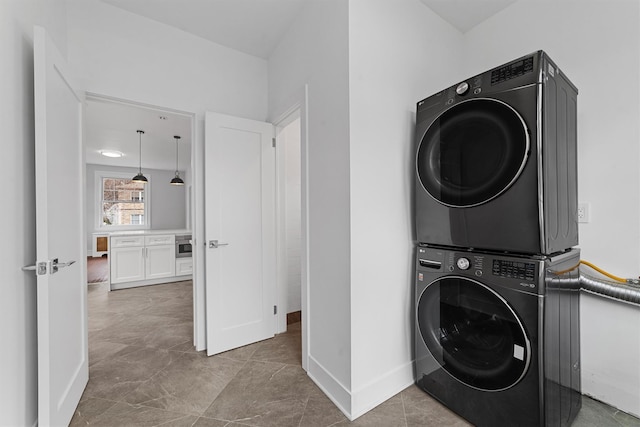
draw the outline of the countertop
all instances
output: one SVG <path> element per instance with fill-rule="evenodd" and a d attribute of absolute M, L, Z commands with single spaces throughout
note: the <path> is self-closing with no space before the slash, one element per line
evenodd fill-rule
<path fill-rule="evenodd" d="M 98 234 L 112 236 L 110 237 L 117 236 L 145 235 L 157 235 L 170 234 L 179 235 L 192 234 L 192 230 L 182 229 L 171 229 L 163 230 L 152 229 L 148 230 L 124 230 L 114 231 L 96 232 L 93 234 Z"/>

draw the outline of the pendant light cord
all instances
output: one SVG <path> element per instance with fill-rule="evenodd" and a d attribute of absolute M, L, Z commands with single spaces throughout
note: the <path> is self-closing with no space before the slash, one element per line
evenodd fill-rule
<path fill-rule="evenodd" d="M 144 132 L 143 130 L 137 130 L 137 131 L 139 134 L 139 174 L 142 175 L 141 168 L 141 135 L 145 133 Z"/>

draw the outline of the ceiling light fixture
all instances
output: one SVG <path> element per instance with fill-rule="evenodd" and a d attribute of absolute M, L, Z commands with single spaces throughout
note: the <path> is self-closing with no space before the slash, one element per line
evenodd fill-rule
<path fill-rule="evenodd" d="M 175 176 L 170 182 L 171 185 L 181 186 L 184 185 L 184 182 L 180 177 L 178 169 L 178 140 L 182 138 L 179 136 L 174 136 L 176 143 L 176 165 Z"/>
<path fill-rule="evenodd" d="M 112 158 L 118 158 L 123 157 L 123 153 L 119 151 L 113 150 L 100 150 L 99 153 L 104 156 Z"/>
<path fill-rule="evenodd" d="M 143 183 L 143 184 L 148 182 L 148 179 L 142 174 L 141 167 L 141 135 L 145 133 L 143 130 L 139 130 L 135 131 L 139 134 L 139 171 L 137 175 L 132 178 L 132 181 L 135 182 Z"/>

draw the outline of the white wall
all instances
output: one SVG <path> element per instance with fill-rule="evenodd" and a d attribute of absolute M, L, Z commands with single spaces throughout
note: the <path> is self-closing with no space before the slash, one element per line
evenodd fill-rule
<path fill-rule="evenodd" d="M 465 59 L 468 77 L 538 49 L 544 49 L 578 88 L 578 137 L 579 201 L 591 203 L 591 222 L 579 226 L 582 257 L 619 276 L 636 278 L 640 269 L 640 175 L 637 167 L 640 156 L 640 7 L 637 1 L 622 0 L 608 1 L 573 1 L 519 1 L 465 34 Z M 640 308 L 594 296 L 582 296 L 581 320 L 583 392 L 636 415 L 640 415 Z"/>
<path fill-rule="evenodd" d="M 415 111 L 417 102 L 451 84 L 452 80 L 463 77 L 460 54 L 462 39 L 461 34 L 417 0 L 351 0 L 349 11 L 350 141 L 351 223 L 351 273 L 352 375 L 353 418 L 358 416 L 400 391 L 413 382 L 413 255 L 414 227 L 412 201 L 415 147 L 414 140 Z"/>
<path fill-rule="evenodd" d="M 287 302 L 286 313 L 301 311 L 301 166 L 300 157 L 301 151 L 300 142 L 300 117 L 285 127 L 278 138 L 282 137 L 282 141 L 285 145 L 285 220 L 285 228 L 286 261 L 287 267 L 286 275 L 287 295 Z"/>
<path fill-rule="evenodd" d="M 165 229 L 186 229 L 186 186 L 176 186 L 168 184 L 175 175 L 175 171 L 171 171 L 152 169 L 144 169 L 143 172 L 150 182 L 151 193 L 149 198 L 150 204 L 150 229 L 160 230 Z M 92 233 L 106 231 L 97 227 L 96 209 L 98 205 L 96 194 L 95 171 L 126 173 L 132 177 L 138 172 L 138 168 L 106 166 L 104 165 L 86 164 L 86 213 L 87 249 L 92 250 Z"/>
<path fill-rule="evenodd" d="M 195 204 L 195 222 L 192 226 L 196 242 L 204 242 L 204 112 L 211 111 L 259 120 L 264 120 L 267 115 L 267 61 L 216 44 L 174 28 L 139 16 L 95 0 L 68 0 L 68 49 L 71 68 L 76 71 L 81 88 L 90 92 L 165 108 L 194 113 L 196 118 L 192 157 L 196 163 L 192 198 Z M 195 244 L 194 268 L 196 311 L 196 328 L 204 323 L 204 261 L 204 245 Z M 197 331 L 200 349 L 204 348 L 205 332 L 203 327 Z"/>
<path fill-rule="evenodd" d="M 308 190 L 308 217 L 302 221 L 308 221 L 309 299 L 306 316 L 310 340 L 308 350 L 309 374 L 346 413 L 350 412 L 351 359 L 350 303 L 349 192 L 348 56 L 348 3 L 342 0 L 311 0 L 306 3 L 298 18 L 269 59 L 269 117 L 273 121 L 298 102 L 308 83 L 308 123 L 301 123 L 308 136 L 308 146 L 302 146 L 302 157 L 309 160 L 303 164 L 302 176 L 308 175 L 308 181 L 303 183 L 303 196 Z"/>
<path fill-rule="evenodd" d="M 0 62 L 0 117 L 3 134 L 3 159 L 0 177 L 5 184 L 4 195 L 6 202 L 0 212 L 0 233 L 2 237 L 1 256 L 5 266 L 0 283 L 1 288 L 0 309 L 0 340 L 2 347 L 0 355 L 0 425 L 15 426 L 32 426 L 37 422 L 37 376 L 36 285 L 35 274 L 20 271 L 22 266 L 34 263 L 36 255 L 35 244 L 35 202 L 33 70 L 33 24 L 44 26 L 63 54 L 66 50 L 66 12 L 64 2 L 47 0 L 1 0 L 0 5 L 0 49 L 3 58 Z"/>

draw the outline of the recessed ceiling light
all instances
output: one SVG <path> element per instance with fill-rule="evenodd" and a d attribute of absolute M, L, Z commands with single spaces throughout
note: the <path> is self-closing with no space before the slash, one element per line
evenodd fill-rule
<path fill-rule="evenodd" d="M 104 156 L 112 158 L 118 158 L 123 156 L 123 153 L 119 151 L 113 150 L 100 150 L 99 153 Z"/>

